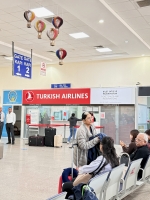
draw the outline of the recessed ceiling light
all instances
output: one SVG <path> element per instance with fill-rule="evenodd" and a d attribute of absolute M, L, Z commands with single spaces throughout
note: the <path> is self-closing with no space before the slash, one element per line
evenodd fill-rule
<path fill-rule="evenodd" d="M 104 23 L 104 20 L 102 18 L 100 21 L 99 19 L 99 23 Z"/>
<path fill-rule="evenodd" d="M 36 17 L 45 17 L 52 16 L 55 14 L 53 13 L 47 9 L 43 7 L 41 7 L 39 8 L 31 9 L 31 11 L 33 11 L 35 13 Z"/>
<path fill-rule="evenodd" d="M 97 48 L 96 50 L 100 52 L 108 52 L 113 51 L 111 49 L 107 48 Z"/>
<path fill-rule="evenodd" d="M 88 35 L 82 32 L 77 33 L 69 34 L 70 36 L 76 39 L 85 38 L 90 37 Z"/>
<path fill-rule="evenodd" d="M 13 57 L 4 56 L 5 59 L 10 60 L 12 61 L 13 59 Z"/>
<path fill-rule="evenodd" d="M 126 40 L 125 39 L 125 43 L 128 43 L 130 41 Z"/>
<path fill-rule="evenodd" d="M 145 54 L 142 54 L 142 56 L 145 56 Z"/>

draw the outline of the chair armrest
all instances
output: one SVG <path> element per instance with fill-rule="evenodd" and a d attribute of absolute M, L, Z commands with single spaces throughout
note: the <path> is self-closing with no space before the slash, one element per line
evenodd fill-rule
<path fill-rule="evenodd" d="M 144 170 L 145 169 L 139 168 L 139 172 L 141 170 L 142 171 L 142 175 L 141 179 L 137 180 L 139 181 L 143 180 L 143 178 L 144 172 L 143 174 Z"/>

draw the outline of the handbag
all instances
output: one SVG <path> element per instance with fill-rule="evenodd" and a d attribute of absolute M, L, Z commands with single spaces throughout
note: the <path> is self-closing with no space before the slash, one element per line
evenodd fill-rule
<path fill-rule="evenodd" d="M 76 186 L 80 184 L 81 183 L 87 184 L 91 178 L 100 172 L 101 170 L 107 163 L 105 161 L 104 165 L 102 165 L 104 158 L 104 156 L 100 164 L 97 169 L 92 172 L 93 173 L 79 174 L 75 180 L 74 179 L 73 186 Z"/>

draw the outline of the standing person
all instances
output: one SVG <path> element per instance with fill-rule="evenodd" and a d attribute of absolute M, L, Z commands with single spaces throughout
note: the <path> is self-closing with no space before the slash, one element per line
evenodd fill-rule
<path fill-rule="evenodd" d="M 76 129 L 75 127 L 77 123 L 77 121 L 82 121 L 82 119 L 79 119 L 75 117 L 75 113 L 72 113 L 71 117 L 67 120 L 70 122 L 70 135 L 68 139 L 67 144 L 69 144 L 72 136 L 73 136 L 73 139 L 75 139 Z"/>
<path fill-rule="evenodd" d="M 77 162 L 80 167 L 88 164 L 88 150 L 90 149 L 100 142 L 100 141 L 99 137 L 96 137 L 91 140 L 88 139 L 91 137 L 97 135 L 97 133 L 95 127 L 93 125 L 92 121 L 92 117 L 90 113 L 88 112 L 84 112 L 82 115 L 82 119 L 83 123 L 82 124 L 77 131 L 77 135 L 76 138 L 78 146 L 78 157 L 77 154 L 77 148 L 75 145 L 74 149 L 73 160 L 75 165 L 77 166 Z M 78 163 L 77 160 L 77 156 L 78 158 Z"/>
<path fill-rule="evenodd" d="M 15 140 L 14 135 L 14 125 L 16 121 L 16 114 L 12 112 L 12 108 L 10 107 L 9 106 L 8 112 L 6 116 L 6 129 L 8 137 L 8 143 L 6 144 L 11 144 L 11 138 L 12 136 L 12 143 L 13 145 Z M 11 132 L 11 136 L 10 135 Z"/>
<path fill-rule="evenodd" d="M 2 107 L 0 105 L 0 142 L 1 140 L 1 139 L 3 128 L 5 116 L 4 112 L 2 112 Z"/>

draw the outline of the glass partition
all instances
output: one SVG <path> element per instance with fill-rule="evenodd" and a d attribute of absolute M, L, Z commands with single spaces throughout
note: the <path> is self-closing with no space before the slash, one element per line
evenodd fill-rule
<path fill-rule="evenodd" d="M 76 106 L 27 106 L 26 105 L 24 114 L 25 112 L 24 120 L 26 115 L 27 114 L 31 114 L 31 123 L 34 126 L 30 126 L 30 130 L 28 130 L 28 127 L 25 123 L 24 138 L 26 138 L 30 135 L 38 134 L 43 135 L 45 134 L 45 127 L 48 126 L 46 127 L 52 126 L 57 129 L 57 134 L 62 134 L 64 138 L 68 138 L 69 134 L 69 126 L 63 126 L 65 125 L 69 125 L 68 119 L 71 115 L 73 112 L 77 118 L 81 119 L 82 113 L 85 111 L 92 111 L 96 119 L 95 126 L 104 126 L 104 130 L 102 129 L 97 129 L 97 132 L 103 132 L 110 136 L 114 139 L 116 144 L 119 144 L 119 141 L 122 140 L 126 143 L 130 142 L 129 134 L 131 130 L 135 128 L 135 107 L 133 106 L 106 105 L 97 105 L 91 106 L 93 105 L 85 106 L 80 106 L 74 105 Z M 105 113 L 104 117 L 101 117 L 101 112 Z M 80 126 L 82 122 L 80 121 L 76 124 Z"/>

